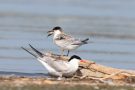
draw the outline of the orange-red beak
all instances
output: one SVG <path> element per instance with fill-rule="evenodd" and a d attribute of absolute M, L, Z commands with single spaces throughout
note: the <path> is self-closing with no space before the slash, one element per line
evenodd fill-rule
<path fill-rule="evenodd" d="M 80 60 L 80 62 L 82 62 L 86 63 L 86 60 Z"/>

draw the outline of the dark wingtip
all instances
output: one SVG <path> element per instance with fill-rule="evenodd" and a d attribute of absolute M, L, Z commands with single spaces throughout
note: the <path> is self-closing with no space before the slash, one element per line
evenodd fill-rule
<path fill-rule="evenodd" d="M 39 51 L 33 47 L 33 46 L 29 44 L 29 45 L 32 49 L 34 51 L 41 57 L 43 57 L 45 55 Z"/>
<path fill-rule="evenodd" d="M 21 47 L 21 48 L 33 56 L 37 58 L 38 57 L 34 54 L 30 52 L 30 51 L 23 47 Z"/>
<path fill-rule="evenodd" d="M 90 39 L 88 38 L 87 38 L 83 41 L 88 41 Z"/>
<path fill-rule="evenodd" d="M 89 44 L 88 43 L 87 41 L 90 39 L 88 38 L 85 39 L 81 41 L 85 44 Z"/>

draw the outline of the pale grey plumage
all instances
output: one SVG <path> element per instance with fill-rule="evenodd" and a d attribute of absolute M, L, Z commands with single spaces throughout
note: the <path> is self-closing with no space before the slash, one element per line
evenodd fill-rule
<path fill-rule="evenodd" d="M 62 77 L 63 76 L 67 76 L 65 77 L 70 76 L 71 76 L 75 73 L 78 68 L 79 60 L 77 59 L 72 60 L 68 62 L 69 61 L 57 60 L 56 59 L 49 56 L 45 54 L 44 54 L 33 47 L 34 46 L 29 45 L 33 51 L 35 51 L 36 54 L 33 53 L 26 49 L 22 47 L 22 49 L 23 49 L 35 57 L 36 57 L 39 62 L 41 62 L 48 71 L 48 73 L 54 76 Z M 77 55 L 76 57 L 78 57 Z"/>
<path fill-rule="evenodd" d="M 49 36 L 53 34 L 54 34 L 53 39 L 54 43 L 60 47 L 64 52 L 64 50 L 68 50 L 68 51 L 76 49 L 82 45 L 89 43 L 87 41 L 90 39 L 88 38 L 87 38 L 83 40 L 77 39 L 69 35 L 64 33 L 61 27 L 55 27 L 50 31 L 48 31 L 48 36 Z"/>

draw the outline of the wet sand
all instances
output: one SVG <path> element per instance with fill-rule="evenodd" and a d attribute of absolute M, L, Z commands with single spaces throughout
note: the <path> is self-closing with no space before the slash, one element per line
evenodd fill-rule
<path fill-rule="evenodd" d="M 22 77 L 8 76 L 6 77 L 0 77 L 0 86 L 1 90 L 6 90 L 4 89 L 9 90 L 9 89 L 12 90 L 37 90 L 35 89 L 42 90 L 64 90 L 62 89 L 71 90 L 102 90 L 102 89 L 106 90 L 110 89 L 108 90 L 128 90 L 126 89 L 131 90 L 135 90 L 135 84 L 131 83 L 130 84 L 128 83 L 118 82 L 118 81 L 114 83 L 114 82 L 109 81 L 110 83 L 106 82 L 108 83 L 102 83 L 98 81 L 90 80 L 69 80 L 71 79 L 67 80 L 63 80 L 59 81 L 55 79 L 51 80 L 44 78 L 38 78 Z"/>

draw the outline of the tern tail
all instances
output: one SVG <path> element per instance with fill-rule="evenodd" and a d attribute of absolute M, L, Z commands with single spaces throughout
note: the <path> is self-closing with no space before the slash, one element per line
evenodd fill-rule
<path fill-rule="evenodd" d="M 36 49 L 31 45 L 29 43 L 29 45 L 32 49 L 34 51 L 41 57 L 45 56 L 44 55 L 44 54 Z"/>
<path fill-rule="evenodd" d="M 90 39 L 88 38 L 85 39 L 80 42 L 83 42 L 85 44 L 89 43 L 87 41 Z"/>
<path fill-rule="evenodd" d="M 21 47 L 21 48 L 30 54 L 36 58 L 37 58 L 37 56 L 25 48 L 23 47 Z"/>

